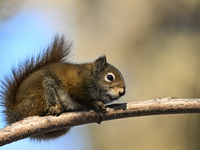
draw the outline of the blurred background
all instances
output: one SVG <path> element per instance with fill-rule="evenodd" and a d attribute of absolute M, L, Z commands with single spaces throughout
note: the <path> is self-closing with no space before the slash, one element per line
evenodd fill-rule
<path fill-rule="evenodd" d="M 87 0 L 83 1 L 75 0 L 71 1 L 67 0 L 0 0 L 0 80 L 5 75 L 9 75 L 11 67 L 21 62 L 32 55 L 35 55 L 49 44 L 53 36 L 58 33 L 66 35 L 73 43 L 72 61 L 77 62 L 93 61 L 100 55 L 105 54 L 109 63 L 115 65 L 122 73 L 125 79 L 127 86 L 127 93 L 119 102 L 126 102 L 147 100 L 155 98 L 173 96 L 183 98 L 200 98 L 200 83 L 199 79 L 200 73 L 200 0 L 194 0 L 186 1 L 178 0 L 174 1 L 146 0 L 141 1 L 131 0 L 124 1 L 114 0 Z M 44 149 L 53 150 L 57 149 L 62 150 L 68 149 L 83 150 L 103 150 L 107 149 L 120 150 L 128 150 L 132 149 L 143 150 L 169 150 L 200 150 L 200 115 L 196 114 L 182 114 L 180 115 L 167 115 L 138 117 L 104 122 L 100 125 L 96 124 L 85 125 L 73 128 L 70 133 L 54 141 L 38 143 L 26 139 L 6 145 L 0 148 L 6 150 L 17 149 Z M 0 114 L 1 118 L 0 127 L 5 127 L 4 117 Z"/>

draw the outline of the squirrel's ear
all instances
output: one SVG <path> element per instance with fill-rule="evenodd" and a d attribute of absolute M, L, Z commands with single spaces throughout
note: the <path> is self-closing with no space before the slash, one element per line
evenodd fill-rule
<path fill-rule="evenodd" d="M 102 56 L 101 56 L 97 59 L 94 61 L 94 67 L 93 65 L 94 68 L 93 69 L 95 74 L 101 71 L 107 63 L 106 58 L 106 56 L 104 55 Z"/>

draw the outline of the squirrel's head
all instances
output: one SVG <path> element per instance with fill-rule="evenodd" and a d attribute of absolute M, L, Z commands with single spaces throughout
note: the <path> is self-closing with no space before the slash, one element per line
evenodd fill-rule
<path fill-rule="evenodd" d="M 126 86 L 125 87 L 125 82 L 122 75 L 121 75 L 120 71 L 113 66 L 108 63 L 107 62 L 106 57 L 105 55 L 100 57 L 93 62 L 93 73 L 98 86 L 98 95 L 95 96 L 96 98 L 104 103 L 109 103 L 115 100 L 116 100 L 125 94 L 125 90 Z"/>

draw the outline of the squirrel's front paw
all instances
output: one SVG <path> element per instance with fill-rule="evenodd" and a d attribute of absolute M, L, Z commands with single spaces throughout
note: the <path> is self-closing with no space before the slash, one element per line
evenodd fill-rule
<path fill-rule="evenodd" d="M 92 101 L 91 106 L 92 104 L 92 106 L 96 112 L 104 112 L 102 113 L 106 112 L 106 107 L 101 101 L 96 100 Z"/>
<path fill-rule="evenodd" d="M 57 104 L 54 104 L 50 106 L 48 111 L 47 115 L 57 115 L 57 116 L 61 114 L 62 112 L 62 107 L 61 106 Z"/>

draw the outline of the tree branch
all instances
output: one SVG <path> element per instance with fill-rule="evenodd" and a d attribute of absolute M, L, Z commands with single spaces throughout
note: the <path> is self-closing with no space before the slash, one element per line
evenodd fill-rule
<path fill-rule="evenodd" d="M 105 113 L 97 113 L 92 110 L 87 112 L 83 111 L 77 112 L 72 112 L 64 113 L 59 116 L 53 116 L 37 117 L 39 116 L 30 117 L 7 126 L 0 130 L 0 146 L 28 137 L 48 132 L 66 128 L 84 124 L 86 124 L 115 119 L 131 117 L 140 116 L 154 115 L 165 114 L 169 114 L 192 113 L 200 113 L 200 99 L 188 99 L 166 98 L 162 98 L 164 99 L 158 98 L 160 99 L 156 99 L 145 101 L 132 102 L 128 103 L 116 104 L 111 105 L 106 108 L 107 112 Z"/>

